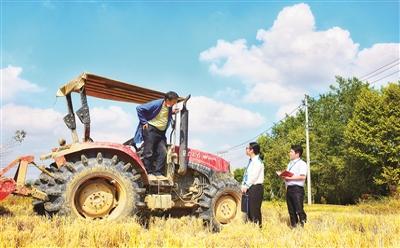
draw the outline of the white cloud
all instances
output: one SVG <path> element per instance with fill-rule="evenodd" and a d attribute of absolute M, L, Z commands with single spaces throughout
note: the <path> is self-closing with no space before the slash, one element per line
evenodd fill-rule
<path fill-rule="evenodd" d="M 400 72 L 394 73 L 400 69 L 399 61 L 396 63 L 394 58 L 399 58 L 400 54 L 399 43 L 390 43 L 388 44 L 375 44 L 370 48 L 366 48 L 362 50 L 357 54 L 357 58 L 352 69 L 356 75 L 362 76 L 369 75 L 365 77 L 369 82 L 373 82 L 387 75 L 393 74 L 393 75 L 377 82 L 378 85 L 382 85 L 386 82 L 399 80 L 400 76 Z M 389 64 L 389 65 L 382 68 L 374 73 L 370 74 L 372 72 L 386 64 Z M 390 64 L 390 62 L 395 62 Z"/>
<path fill-rule="evenodd" d="M 229 87 L 226 87 L 225 89 L 218 91 L 215 93 L 215 97 L 218 98 L 226 98 L 237 99 L 239 97 L 240 91 L 240 90 Z"/>
<path fill-rule="evenodd" d="M 222 40 L 218 40 L 216 45 L 200 53 L 199 60 L 210 63 L 209 68 L 211 73 L 227 77 L 239 77 L 248 89 L 243 99 L 250 102 L 278 103 L 281 107 L 277 116 L 282 114 L 283 110 L 300 103 L 305 93 L 314 90 L 325 90 L 326 86 L 334 82 L 334 75 L 349 76 L 361 76 L 399 57 L 399 44 L 376 44 L 369 48 L 359 50 L 359 44 L 352 40 L 350 32 L 339 27 L 335 27 L 325 30 L 316 30 L 315 19 L 308 5 L 303 3 L 284 8 L 278 15 L 271 28 L 258 30 L 256 38 L 262 43 L 258 45 L 249 45 L 245 39 L 239 39 L 231 42 Z M 390 78 L 384 79 L 387 81 L 399 79 L 399 72 Z M 398 66 L 390 72 L 398 70 Z"/>
<path fill-rule="evenodd" d="M 91 115 L 92 129 L 91 135 L 94 140 L 118 142 L 122 143 L 133 137 L 135 131 L 138 123 L 138 121 L 133 112 L 129 113 L 125 112 L 121 107 L 115 106 L 110 106 L 107 108 L 94 107 L 91 111 Z"/>
<path fill-rule="evenodd" d="M 245 40 L 241 39 L 231 43 L 223 40 L 218 40 L 216 46 L 205 51 L 200 54 L 200 60 L 211 62 L 210 69 L 212 73 L 224 76 L 237 76 L 246 82 L 251 84 L 256 82 L 270 80 L 274 81 L 278 80 L 278 73 L 274 68 L 264 61 L 262 52 L 259 48 L 255 47 L 248 48 Z"/>
<path fill-rule="evenodd" d="M 207 147 L 205 147 L 205 143 L 200 139 L 194 138 L 190 138 L 189 136 L 188 144 L 190 148 L 201 150 L 203 150 Z"/>
<path fill-rule="evenodd" d="M 51 108 L 37 108 L 26 106 L 18 105 L 10 103 L 3 106 L 0 108 L 2 126 L 1 133 L 3 145 L 11 140 L 11 138 L 16 130 L 22 129 L 27 132 L 27 136 L 20 146 L 16 146 L 6 157 L 1 157 L 2 163 L 24 154 L 33 154 L 37 157 L 42 154 L 49 152 L 51 148 L 58 145 L 58 138 L 65 138 L 69 144 L 71 141 L 71 134 L 69 130 L 63 122 L 63 117 L 66 113 L 61 113 Z M 111 106 L 107 108 L 95 107 L 91 108 L 91 136 L 95 141 L 124 142 L 133 136 L 137 123 L 137 121 L 133 115 L 124 111 L 123 109 L 117 106 Z M 77 129 L 80 139 L 83 135 L 83 126 L 77 118 Z"/>
<path fill-rule="evenodd" d="M 64 138 L 70 139 L 70 135 L 68 129 L 64 123 L 63 116 L 66 114 L 58 112 L 51 108 L 44 109 L 12 104 L 6 104 L 0 109 L 1 113 L 1 120 L 3 124 L 4 132 L 11 133 L 19 129 L 23 129 L 27 132 L 29 136 L 38 136 L 59 135 L 62 133 Z M 124 111 L 123 109 L 117 106 L 111 106 L 107 108 L 97 107 L 93 107 L 90 112 L 91 118 L 91 134 L 95 140 L 110 141 L 122 142 L 132 137 L 137 124 L 137 121 L 133 115 Z M 77 117 L 76 118 L 78 132 L 82 130 L 82 125 Z"/>
<path fill-rule="evenodd" d="M 287 103 L 297 101 L 303 97 L 302 90 L 294 86 L 290 89 L 289 89 L 282 85 L 277 83 L 259 83 L 254 85 L 252 89 L 247 94 L 244 99 L 249 102 L 254 102 L 277 103 Z"/>
<path fill-rule="evenodd" d="M 70 142 L 71 140 L 71 135 L 63 120 L 65 113 L 61 113 L 51 108 L 40 108 L 15 104 L 16 103 L 7 103 L 1 107 L 1 131 L 2 143 L 9 142 L 15 131 L 21 129 L 27 131 L 27 136 L 21 147 L 20 145 L 13 155 L 48 152 L 51 147 L 57 146 L 57 139 L 63 138 Z M 133 136 L 137 123 L 134 113 L 127 113 L 121 107 L 115 106 L 110 106 L 106 108 L 98 107 L 92 107 L 90 111 L 91 117 L 91 136 L 94 140 L 116 142 L 124 142 Z M 9 101 L 15 100 L 15 96 L 24 91 L 31 92 L 39 92 L 40 88 L 26 80 L 21 78 L 22 68 L 18 67 L 9 66 L 1 69 L 2 77 L 2 81 L 3 99 Z M 81 139 L 83 135 L 82 131 L 83 127 L 78 118 L 76 118 L 78 135 Z"/>
<path fill-rule="evenodd" d="M 22 68 L 20 67 L 15 67 L 10 65 L 5 68 L 1 68 L 0 72 L 1 74 L 1 85 L 2 93 L 1 97 L 3 101 L 7 101 L 11 100 L 21 92 L 38 92 L 42 90 L 39 86 L 21 78 Z"/>
<path fill-rule="evenodd" d="M 62 120 L 63 115 L 51 108 L 45 108 L 45 109 L 19 105 L 10 103 L 0 107 L 1 119 L 1 141 L 5 146 L 11 142 L 15 131 L 21 129 L 25 130 L 27 134 L 23 142 L 17 146 L 13 146 L 12 149 L 7 149 L 4 154 L 0 157 L 2 165 L 7 164 L 18 156 L 32 154 L 37 158 L 41 155 L 50 152 L 52 148 L 58 146 L 58 138 L 69 138 L 67 130 Z"/>
<path fill-rule="evenodd" d="M 3 124 L 3 128 L 12 132 L 18 129 L 23 129 L 31 135 L 45 135 L 50 133 L 54 134 L 59 131 L 57 126 L 63 124 L 62 120 L 63 116 L 62 114 L 50 108 L 45 109 L 39 108 L 35 108 L 27 106 L 17 105 L 11 103 L 4 105 L 1 109 L 1 120 Z"/>
<path fill-rule="evenodd" d="M 263 124 L 265 121 L 263 117 L 259 113 L 255 113 L 251 111 L 218 101 L 202 96 L 194 97 L 188 102 L 188 107 L 190 110 L 190 130 L 197 133 L 202 132 L 217 132 L 220 134 L 243 129 L 256 128 Z"/>
<path fill-rule="evenodd" d="M 301 104 L 295 103 L 288 103 L 290 104 L 282 105 L 280 106 L 277 112 L 277 116 L 278 118 L 282 118 L 285 117 L 286 113 L 288 115 L 294 115 L 300 110 L 296 108 Z"/>

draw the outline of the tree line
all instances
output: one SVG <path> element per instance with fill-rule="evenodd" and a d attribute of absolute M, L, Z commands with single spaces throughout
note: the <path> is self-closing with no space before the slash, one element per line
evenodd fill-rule
<path fill-rule="evenodd" d="M 396 193 L 400 184 L 400 81 L 388 84 L 380 89 L 374 89 L 370 85 L 355 78 L 347 79 L 337 76 L 335 85 L 331 85 L 328 92 L 308 100 L 309 107 L 311 176 L 312 180 L 312 198 L 315 203 L 349 204 L 355 203 L 361 198 L 387 195 Z M 260 136 L 257 141 L 260 145 L 264 156 L 265 171 L 264 192 L 265 199 L 275 199 L 284 198 L 285 190 L 282 180 L 276 176 L 275 171 L 285 169 L 289 160 L 288 153 L 291 144 L 301 144 L 305 149 L 305 119 L 304 110 L 300 110 L 293 116 L 288 116 L 285 120 L 274 126 L 271 133 Z M 244 169 L 234 170 L 234 175 L 237 180 L 241 181 Z M 303 158 L 307 157 L 304 151 Z"/>

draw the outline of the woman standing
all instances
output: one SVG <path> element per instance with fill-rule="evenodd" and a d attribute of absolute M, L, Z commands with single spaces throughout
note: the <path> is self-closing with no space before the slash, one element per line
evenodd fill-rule
<path fill-rule="evenodd" d="M 243 202 L 245 210 L 248 220 L 258 224 L 262 228 L 262 223 L 261 206 L 263 198 L 264 165 L 262 161 L 262 157 L 260 157 L 260 148 L 259 144 L 255 142 L 251 142 L 246 148 L 246 155 L 250 157 L 249 162 L 244 174 L 241 190 L 244 195 L 242 199 L 246 202 Z"/>

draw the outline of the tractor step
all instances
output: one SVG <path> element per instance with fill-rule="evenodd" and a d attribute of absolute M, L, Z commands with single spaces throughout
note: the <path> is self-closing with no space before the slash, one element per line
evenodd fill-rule
<path fill-rule="evenodd" d="M 150 174 L 148 176 L 149 185 L 152 186 L 173 187 L 173 181 L 168 179 L 167 177 L 163 176 L 157 176 Z"/>

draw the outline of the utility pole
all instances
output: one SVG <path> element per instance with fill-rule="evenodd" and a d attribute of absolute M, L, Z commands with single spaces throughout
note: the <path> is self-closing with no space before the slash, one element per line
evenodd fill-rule
<path fill-rule="evenodd" d="M 305 95 L 305 114 L 306 138 L 306 144 L 307 162 L 308 169 L 307 176 L 307 191 L 308 205 L 310 205 L 312 204 L 311 197 L 311 183 L 310 164 L 310 158 L 309 139 L 309 130 L 308 111 L 308 97 L 309 96 Z"/>

